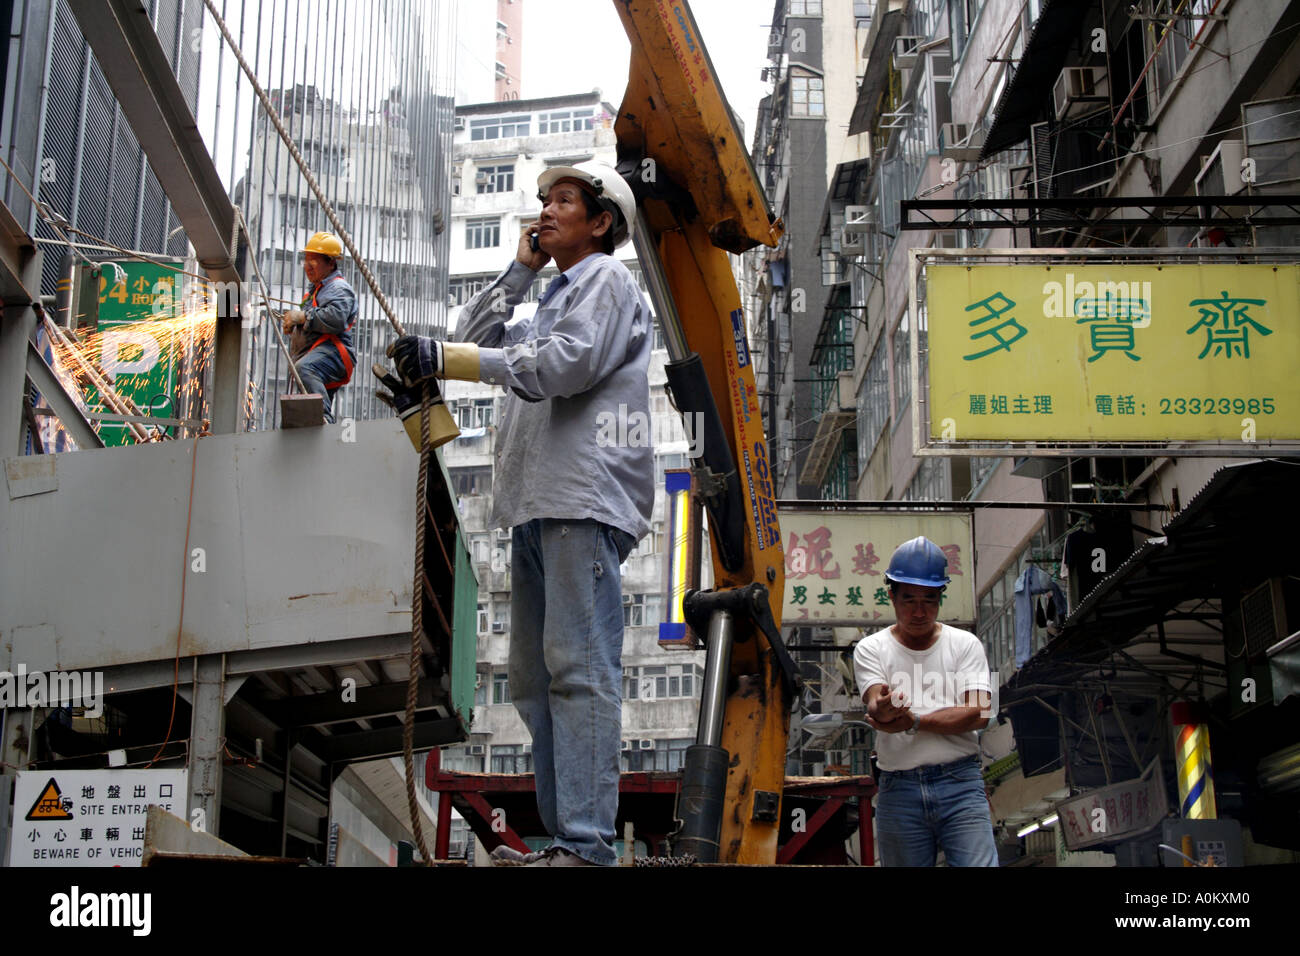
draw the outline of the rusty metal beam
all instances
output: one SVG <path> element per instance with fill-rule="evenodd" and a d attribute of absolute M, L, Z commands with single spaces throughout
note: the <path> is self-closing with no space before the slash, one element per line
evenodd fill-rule
<path fill-rule="evenodd" d="M 0 201 L 0 301 L 5 306 L 30 306 L 38 300 L 40 285 L 40 258 L 34 242 L 4 203 Z"/>

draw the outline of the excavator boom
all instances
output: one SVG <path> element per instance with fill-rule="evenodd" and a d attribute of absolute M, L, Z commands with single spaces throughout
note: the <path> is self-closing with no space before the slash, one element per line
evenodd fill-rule
<path fill-rule="evenodd" d="M 685 612 L 694 632 L 706 639 L 707 663 L 696 744 L 688 750 L 678 811 L 682 826 L 675 847 L 706 862 L 773 863 L 776 855 L 790 710 L 799 679 L 779 637 L 784 567 L 773 480 L 740 298 L 727 253 L 740 253 L 759 244 L 776 246 L 784 228 L 772 215 L 686 0 L 613 0 L 631 42 L 630 78 L 615 126 L 620 170 L 639 197 L 636 247 L 669 351 L 668 384 L 680 412 L 703 416 L 704 433 L 699 456 L 692 463 L 697 491 L 708 510 L 714 589 L 688 596 Z"/>

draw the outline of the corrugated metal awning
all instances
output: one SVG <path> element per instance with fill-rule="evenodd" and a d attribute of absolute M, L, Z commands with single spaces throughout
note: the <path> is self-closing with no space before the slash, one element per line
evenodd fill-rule
<path fill-rule="evenodd" d="M 1006 85 L 994 110 L 994 118 L 980 153 L 981 161 L 1028 138 L 1030 124 L 1042 118 L 1044 104 L 1050 102 L 1051 92 L 1072 47 L 1080 41 L 1080 27 L 1095 4 L 1074 0 L 1044 0 L 1039 17 L 1033 27 L 1013 76 Z"/>

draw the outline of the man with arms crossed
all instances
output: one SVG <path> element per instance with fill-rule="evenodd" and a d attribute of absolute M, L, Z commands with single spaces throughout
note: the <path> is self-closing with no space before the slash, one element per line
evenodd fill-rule
<path fill-rule="evenodd" d="M 876 824 L 883 866 L 933 866 L 940 846 L 949 866 L 997 866 L 997 854 L 981 772 L 977 732 L 988 724 L 991 689 L 985 652 L 976 635 L 937 622 L 942 592 L 948 581 L 947 560 L 940 547 L 922 536 L 901 544 L 892 557 L 886 575 L 897 624 L 860 640 L 854 651 L 855 676 L 867 708 L 868 723 L 878 731 L 876 742 L 879 771 Z"/>

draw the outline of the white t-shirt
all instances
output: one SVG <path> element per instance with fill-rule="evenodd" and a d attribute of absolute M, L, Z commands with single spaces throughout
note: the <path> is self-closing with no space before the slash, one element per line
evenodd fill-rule
<path fill-rule="evenodd" d="M 941 633 L 933 645 L 924 651 L 915 651 L 903 646 L 889 628 L 861 638 L 854 651 L 854 670 L 860 692 L 865 693 L 870 686 L 881 683 L 907 694 L 913 715 L 923 716 L 948 707 L 964 705 L 967 691 L 992 691 L 987 660 L 982 644 L 974 634 L 942 624 Z M 941 734 L 919 731 L 915 734 L 876 732 L 876 746 L 879 767 L 890 772 L 950 762 L 979 752 L 977 731 L 970 731 L 958 734 Z"/>

